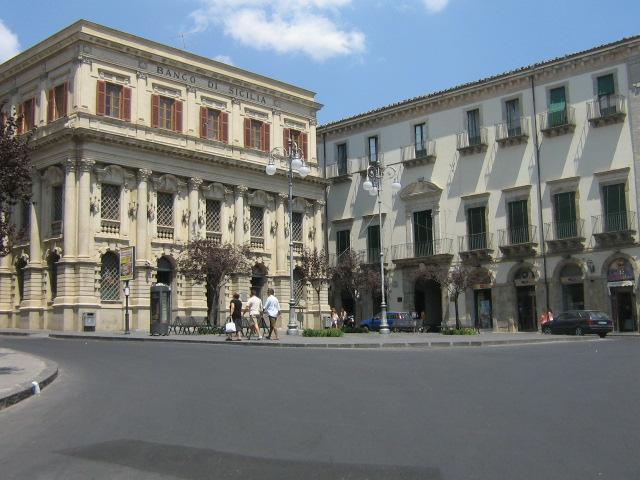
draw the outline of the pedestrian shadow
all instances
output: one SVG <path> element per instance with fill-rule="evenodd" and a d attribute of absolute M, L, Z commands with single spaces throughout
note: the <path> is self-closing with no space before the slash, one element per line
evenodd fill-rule
<path fill-rule="evenodd" d="M 337 463 L 262 458 L 207 449 L 127 439 L 120 439 L 59 451 L 57 453 L 86 460 L 115 464 L 135 469 L 144 472 L 170 475 L 183 479 L 207 479 L 211 478 L 240 479 L 317 480 L 341 479 L 356 480 L 401 479 L 443 480 L 439 469 L 415 467 Z"/>
<path fill-rule="evenodd" d="M 0 375 L 6 375 L 15 373 L 23 370 L 22 368 L 14 367 L 0 367 Z"/>

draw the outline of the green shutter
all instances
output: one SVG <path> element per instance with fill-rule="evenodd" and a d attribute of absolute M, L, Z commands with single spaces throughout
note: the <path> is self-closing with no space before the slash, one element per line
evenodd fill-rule
<path fill-rule="evenodd" d="M 605 186 L 603 190 L 605 209 L 606 214 L 616 214 L 626 210 L 625 194 L 624 189 L 624 184 L 617 184 Z"/>
<path fill-rule="evenodd" d="M 559 112 L 565 110 L 566 106 L 565 87 L 561 87 L 550 90 L 550 106 L 549 108 L 550 112 Z"/>
<path fill-rule="evenodd" d="M 597 82 L 598 96 L 604 96 L 611 95 L 615 93 L 614 80 L 613 74 L 609 74 L 597 78 Z"/>
<path fill-rule="evenodd" d="M 337 236 L 336 240 L 337 246 L 337 254 L 339 255 L 346 251 L 350 249 L 350 230 L 343 230 L 337 232 Z"/>
<path fill-rule="evenodd" d="M 415 256 L 427 256 L 433 254 L 433 234 L 431 210 L 414 212 L 413 218 L 414 222 L 414 240 Z"/>

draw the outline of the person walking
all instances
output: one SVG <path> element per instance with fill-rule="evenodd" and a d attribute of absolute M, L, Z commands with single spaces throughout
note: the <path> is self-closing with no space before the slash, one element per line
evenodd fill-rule
<path fill-rule="evenodd" d="M 242 303 L 239 298 L 239 294 L 237 292 L 233 294 L 233 297 L 229 305 L 229 309 L 231 320 L 236 326 L 235 338 L 236 342 L 241 340 L 240 335 L 242 328 Z M 233 335 L 229 334 L 227 339 L 232 340 Z"/>
<path fill-rule="evenodd" d="M 339 317 L 335 307 L 331 307 L 331 328 L 338 328 L 338 325 Z"/>
<path fill-rule="evenodd" d="M 244 313 L 249 313 L 250 321 L 250 328 L 255 332 L 258 337 L 258 340 L 263 340 L 260 331 L 260 318 L 262 314 L 263 308 L 261 299 L 257 297 L 255 289 L 251 289 L 251 297 L 248 299 L 247 304 L 244 310 Z"/>
<path fill-rule="evenodd" d="M 267 292 L 268 293 L 268 297 L 264 305 L 264 310 L 267 314 L 269 319 L 269 333 L 266 339 L 271 339 L 273 334 L 275 334 L 275 340 L 279 340 L 277 329 L 277 320 L 280 314 L 280 306 L 279 302 L 277 298 L 274 294 L 274 290 L 270 287 Z"/>

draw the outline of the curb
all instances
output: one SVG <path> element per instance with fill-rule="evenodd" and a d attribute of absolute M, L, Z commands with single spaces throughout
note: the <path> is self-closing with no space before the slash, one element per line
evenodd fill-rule
<path fill-rule="evenodd" d="M 0 399 L 0 411 L 21 401 L 34 395 L 34 394 L 31 382 L 26 382 L 19 385 L 14 392 L 8 394 Z M 57 378 L 59 372 L 58 365 L 50 361 L 37 357 L 45 363 L 45 367 L 34 381 L 37 381 L 40 388 L 42 390 Z"/>
<path fill-rule="evenodd" d="M 63 333 L 50 333 L 49 338 L 84 340 L 109 341 L 148 342 L 175 343 L 207 345 L 216 345 L 244 347 L 291 348 L 311 348 L 362 349 L 424 348 L 461 347 L 489 347 L 505 345 L 524 345 L 566 342 L 595 341 L 601 339 L 589 337 L 559 337 L 520 339 L 452 341 L 438 341 L 383 343 L 356 343 L 352 342 L 346 343 L 279 343 L 264 341 L 252 341 L 232 342 L 203 340 L 197 339 L 191 340 L 167 337 L 134 337 L 93 335 L 89 336 Z"/>

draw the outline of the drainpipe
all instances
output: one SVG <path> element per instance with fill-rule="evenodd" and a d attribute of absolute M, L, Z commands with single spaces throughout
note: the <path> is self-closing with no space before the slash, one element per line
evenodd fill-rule
<path fill-rule="evenodd" d="M 549 311 L 549 288 L 547 274 L 547 264 L 546 245 L 544 241 L 542 199 L 541 176 L 540 150 L 539 146 L 537 128 L 537 116 L 535 90 L 534 77 L 533 73 L 530 77 L 530 81 L 533 107 L 533 122 L 532 126 L 534 143 L 534 150 L 537 175 L 537 194 L 539 218 L 539 240 L 541 247 L 543 266 L 543 278 L 545 289 L 545 299 L 546 311 Z"/>

